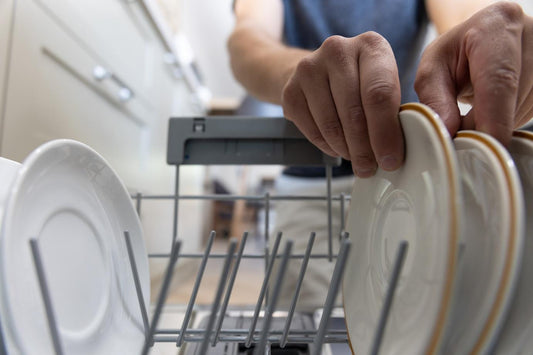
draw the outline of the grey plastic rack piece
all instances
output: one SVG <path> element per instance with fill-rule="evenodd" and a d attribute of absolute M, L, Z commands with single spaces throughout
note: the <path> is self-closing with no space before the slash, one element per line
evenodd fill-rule
<path fill-rule="evenodd" d="M 294 124 L 282 117 L 215 116 L 187 117 L 171 118 L 169 122 L 167 158 L 167 163 L 171 165 L 197 164 L 204 165 L 214 164 L 219 165 L 239 165 L 243 164 L 268 165 L 333 166 L 340 166 L 340 158 L 333 158 L 323 153 L 306 139 Z"/>

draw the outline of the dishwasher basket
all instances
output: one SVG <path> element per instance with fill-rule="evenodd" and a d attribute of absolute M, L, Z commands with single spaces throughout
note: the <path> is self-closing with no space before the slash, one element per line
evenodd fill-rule
<path fill-rule="evenodd" d="M 339 236 L 340 246 L 338 251 L 333 251 L 332 203 L 341 203 L 341 227 L 344 227 L 345 204 L 351 196 L 333 196 L 331 190 L 333 167 L 340 164 L 340 159 L 327 156 L 307 141 L 292 124 L 282 117 L 221 117 L 171 118 L 169 123 L 167 163 L 176 166 L 174 195 L 144 195 L 139 193 L 132 196 L 139 214 L 142 207 L 142 201 L 148 199 L 173 200 L 173 231 L 168 254 L 149 255 L 149 257 L 169 258 L 162 283 L 150 321 L 145 304 L 128 233 L 124 231 L 124 240 L 127 248 L 141 315 L 143 320 L 145 340 L 141 354 L 148 354 L 154 343 L 174 343 L 179 347 L 190 344 L 194 354 L 205 355 L 220 344 L 238 344 L 246 349 L 246 354 L 270 354 L 273 343 L 281 350 L 289 344 L 305 344 L 311 354 L 322 354 L 324 344 L 348 343 L 347 330 L 332 329 L 330 320 L 348 256 L 351 244 L 345 231 Z M 266 247 L 264 253 L 244 253 L 248 233 L 244 233 L 239 246 L 235 238 L 231 240 L 226 253 L 211 253 L 215 233 L 211 232 L 204 253 L 180 253 L 181 243 L 177 234 L 179 201 L 189 199 L 221 200 L 232 201 L 241 200 L 262 202 L 265 210 L 264 235 L 268 239 L 270 206 L 272 200 L 321 200 L 327 202 L 328 252 L 323 254 L 312 253 L 314 234 L 310 236 L 305 253 L 292 253 L 293 242 L 289 240 L 282 247 L 280 232 L 276 237 L 271 251 Z M 279 165 L 324 166 L 326 171 L 325 196 L 272 196 L 267 193 L 261 196 L 215 195 L 179 195 L 179 179 L 180 165 L 194 165 L 226 164 L 231 165 Z M 296 307 L 309 258 L 324 258 L 335 264 L 326 299 L 319 315 L 318 326 L 303 330 L 291 327 L 297 314 Z M 242 259 L 264 259 L 265 271 L 257 301 L 246 322 L 230 328 L 224 326 L 224 321 L 231 313 L 228 304 Z M 167 296 L 177 260 L 183 258 L 193 258 L 201 261 L 181 327 L 177 329 L 159 329 L 158 325 Z M 224 260 L 214 298 L 207 313 L 207 322 L 200 327 L 193 327 L 189 325 L 208 258 L 218 258 Z M 403 242 L 397 252 L 394 266 L 373 341 L 372 354 L 378 354 L 393 296 L 407 250 L 407 243 Z M 61 343 L 38 246 L 34 243 L 32 250 L 55 354 L 63 354 Z M 289 259 L 301 259 L 302 263 L 290 306 L 287 312 L 277 312 L 276 308 L 281 287 Z M 0 331 L 0 354 L 7 354 L 2 335 Z M 278 258 L 280 265 L 277 273 L 273 276 L 273 264 Z"/>

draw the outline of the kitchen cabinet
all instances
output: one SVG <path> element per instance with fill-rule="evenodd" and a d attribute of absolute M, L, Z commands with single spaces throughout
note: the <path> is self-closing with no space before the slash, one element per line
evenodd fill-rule
<path fill-rule="evenodd" d="M 47 141 L 60 138 L 71 138 L 85 143 L 102 155 L 119 175 L 131 193 L 156 194 L 173 194 L 175 168 L 166 165 L 166 146 L 168 118 L 172 116 L 205 115 L 205 107 L 198 98 L 199 79 L 191 75 L 191 70 L 181 64 L 172 44 L 172 38 L 154 14 L 154 4 L 148 1 L 98 0 L 0 0 L 0 155 L 20 162 L 37 147 Z M 149 251 L 153 252 L 158 247 L 169 248 L 172 232 L 172 204 L 151 204 L 149 200 L 143 207 L 141 217 Z M 179 234 L 188 236 L 192 241 L 187 243 L 190 249 L 198 248 L 204 215 L 201 201 L 180 211 L 179 219 L 190 223 L 180 226 Z M 182 190 L 202 193 L 203 166 L 190 169 L 182 169 Z"/>
<path fill-rule="evenodd" d="M 165 61 L 172 46 L 167 43 L 151 17 L 148 7 L 141 1 L 99 0 L 86 1 L 62 0 L 34 0 L 18 1 L 2 0 L 1 4 L 0 53 L 5 59 L 0 62 L 0 82 L 3 86 L 5 102 L 0 101 L 2 115 L 0 155 L 20 162 L 35 148 L 46 141 L 58 138 L 71 138 L 87 143 L 106 158 L 132 191 L 151 192 L 159 188 L 162 179 L 169 182 L 174 170 L 165 165 L 167 119 L 172 115 L 203 114 L 204 108 L 195 99 L 196 95 L 184 78 L 174 75 L 178 68 L 175 63 Z"/>

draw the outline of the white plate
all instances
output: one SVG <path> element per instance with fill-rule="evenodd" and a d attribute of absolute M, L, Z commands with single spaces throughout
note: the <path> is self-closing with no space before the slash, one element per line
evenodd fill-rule
<path fill-rule="evenodd" d="M 355 180 L 346 228 L 353 243 L 343 282 L 344 307 L 350 343 L 355 354 L 369 354 L 399 243 L 404 239 L 409 243 L 406 257 L 389 316 L 384 338 L 380 350 L 380 354 L 417 354 L 438 352 L 443 334 L 444 326 L 450 310 L 458 247 L 460 206 L 461 196 L 455 155 L 449 134 L 437 115 L 421 104 L 405 104 L 402 108 L 399 116 L 405 138 L 406 158 L 402 168 L 393 172 L 378 170 L 373 178 Z"/>
<path fill-rule="evenodd" d="M 496 344 L 494 354 L 531 354 L 533 350 L 532 340 L 533 336 L 533 295 L 533 184 L 533 133 L 525 131 L 515 131 L 508 149 L 518 170 L 522 185 L 525 204 L 525 228 L 522 261 L 513 299 L 510 306 L 508 315 Z"/>
<path fill-rule="evenodd" d="M 29 244 L 30 238 L 36 237 L 39 242 L 62 345 L 65 354 L 131 354 L 139 352 L 143 342 L 143 326 L 123 234 L 124 229 L 130 232 L 146 306 L 149 304 L 149 283 L 148 262 L 140 225 L 128 194 L 118 177 L 101 156 L 83 144 L 68 140 L 56 140 L 43 145 L 30 154 L 17 173 L 6 205 L 0 237 L 0 313 L 9 354 L 53 354 L 53 349 Z"/>
<path fill-rule="evenodd" d="M 523 198 L 518 173 L 511 157 L 505 148 L 492 137 L 481 132 L 471 131 L 463 131 L 458 133 L 454 141 L 462 184 L 465 222 L 463 226 L 455 300 L 444 347 L 444 353 L 449 354 L 485 353 L 497 337 L 508 308 L 520 263 L 520 258 L 523 241 Z"/>

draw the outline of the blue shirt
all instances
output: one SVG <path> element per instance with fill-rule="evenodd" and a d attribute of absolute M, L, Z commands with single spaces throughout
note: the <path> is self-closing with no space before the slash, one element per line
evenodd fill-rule
<path fill-rule="evenodd" d="M 340 35 L 346 37 L 353 37 L 368 31 L 375 31 L 384 37 L 390 44 L 394 52 L 398 67 L 402 93 L 402 102 L 418 101 L 413 86 L 415 76 L 425 37 L 428 22 L 423 1 L 417 0 L 283 0 L 285 14 L 284 23 L 284 41 L 291 46 L 313 50 L 318 48 L 327 37 L 334 35 Z"/>

